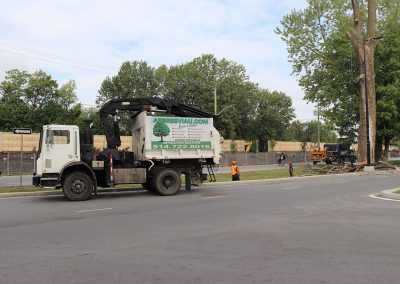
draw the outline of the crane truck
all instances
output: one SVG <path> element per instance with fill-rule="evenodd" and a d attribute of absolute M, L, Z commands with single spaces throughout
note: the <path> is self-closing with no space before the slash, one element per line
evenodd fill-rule
<path fill-rule="evenodd" d="M 44 125 L 40 136 L 39 151 L 36 163 L 36 171 L 33 176 L 33 184 L 37 187 L 62 189 L 64 196 L 68 199 L 74 201 L 87 200 L 97 193 L 97 189 L 111 187 L 120 184 L 140 184 L 146 189 L 160 195 L 166 196 L 178 194 L 181 186 L 181 175 L 185 176 L 185 188 L 189 190 L 192 184 L 198 184 L 202 182 L 207 174 L 203 174 L 203 168 L 207 169 L 212 181 L 216 181 L 213 168 L 219 164 L 221 148 L 221 137 L 214 125 L 215 121 L 214 115 L 191 106 L 170 100 L 155 97 L 139 99 L 114 99 L 108 102 L 99 110 L 100 120 L 105 133 L 107 147 L 99 152 L 93 146 L 93 132 L 91 126 L 91 121 L 85 121 L 85 126 L 81 129 L 74 125 Z M 121 150 L 117 149 L 121 144 L 119 117 L 119 112 L 126 112 L 132 121 L 132 151 Z"/>

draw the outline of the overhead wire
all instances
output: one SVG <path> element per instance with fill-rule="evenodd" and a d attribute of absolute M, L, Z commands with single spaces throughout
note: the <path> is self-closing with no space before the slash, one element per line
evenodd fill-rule
<path fill-rule="evenodd" d="M 93 63 L 75 58 L 71 58 L 43 52 L 32 49 L 25 48 L 3 42 L 0 41 L 0 50 L 6 52 L 25 57 L 60 65 L 68 67 L 81 69 L 104 74 L 109 74 L 113 69 L 105 65 Z"/>

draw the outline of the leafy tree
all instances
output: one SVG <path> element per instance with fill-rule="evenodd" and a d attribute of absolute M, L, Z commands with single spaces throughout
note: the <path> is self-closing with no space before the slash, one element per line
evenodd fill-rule
<path fill-rule="evenodd" d="M 225 59 L 219 60 L 210 54 L 205 54 L 186 63 L 169 67 L 162 65 L 155 69 L 144 62 L 133 61 L 124 63 L 116 76 L 104 79 L 96 101 L 99 107 L 108 100 L 114 98 L 148 97 L 156 95 L 194 106 L 211 113 L 215 113 L 214 95 L 216 91 L 217 103 L 217 112 L 221 112 L 218 119 L 222 136 L 230 138 L 251 138 L 252 133 L 250 125 L 254 115 L 253 101 L 257 90 L 257 85 L 250 82 L 243 65 Z M 126 134 L 129 132 L 131 120 L 122 114 L 121 119 L 122 132 Z"/>
<path fill-rule="evenodd" d="M 102 83 L 99 92 L 99 94 L 96 99 L 96 103 L 99 108 L 105 103 L 112 99 L 123 98 L 141 98 L 157 96 L 158 84 L 156 77 L 155 69 L 146 62 L 144 61 L 126 61 L 121 66 L 116 76 L 106 78 Z M 130 134 L 132 123 L 128 113 L 120 113 L 120 128 L 121 134 L 126 135 Z"/>
<path fill-rule="evenodd" d="M 275 30 L 286 43 L 289 54 L 289 60 L 292 64 L 294 75 L 300 76 L 300 84 L 305 92 L 305 99 L 315 102 L 322 108 L 321 113 L 328 121 L 332 121 L 341 135 L 353 138 L 358 127 L 357 120 L 359 115 L 354 115 L 354 110 L 358 109 L 358 93 L 355 81 L 357 77 L 353 65 L 357 62 L 350 43 L 347 39 L 345 33 L 351 24 L 351 20 L 348 12 L 351 8 L 347 0 L 321 1 L 309 0 L 307 9 L 298 11 L 294 10 L 283 18 L 281 27 Z"/>
<path fill-rule="evenodd" d="M 314 120 L 306 122 L 301 122 L 298 120 L 294 120 L 290 125 L 288 131 L 288 139 L 298 141 L 304 141 L 316 143 L 318 142 L 318 121 Z M 338 141 L 337 134 L 333 131 L 333 127 L 328 124 L 320 122 L 320 142 L 329 142 L 333 143 Z"/>
<path fill-rule="evenodd" d="M 371 139 L 370 143 L 371 153 L 375 153 L 376 131 L 376 103 L 375 80 L 375 69 L 374 56 L 378 40 L 376 37 L 377 15 L 376 16 L 377 5 L 376 0 L 367 0 L 368 7 L 367 20 L 363 19 L 360 6 L 359 0 L 352 0 L 353 16 L 353 25 L 347 34 L 358 55 L 360 80 L 359 78 L 360 92 L 360 113 L 358 155 L 358 161 L 365 161 L 367 156 L 367 143 L 366 139 L 367 135 L 366 119 L 370 120 L 370 132 Z M 362 34 L 363 22 L 366 27 L 366 33 L 365 38 Z M 371 163 L 374 163 L 374 155 L 371 155 Z M 368 94 L 368 104 L 366 107 L 366 97 Z M 369 112 L 368 118 L 366 112 L 366 108 L 368 108 Z"/>
<path fill-rule="evenodd" d="M 160 84 L 161 92 L 165 98 L 176 100 L 189 105 L 197 106 L 211 113 L 215 113 L 214 95 L 217 99 L 217 108 L 216 112 L 219 113 L 218 119 L 222 136 L 230 138 L 251 138 L 251 133 L 249 125 L 251 121 L 251 117 L 254 109 L 252 99 L 257 91 L 257 86 L 250 82 L 244 66 L 225 59 L 218 60 L 212 54 L 205 54 L 186 63 L 170 67 L 160 66 L 155 73 L 161 77 Z"/>
<path fill-rule="evenodd" d="M 399 139 L 400 127 L 400 51 L 399 47 L 400 43 L 400 22 L 398 21 L 400 14 L 400 4 L 396 1 L 389 0 L 383 2 L 379 14 L 380 18 L 385 18 L 385 21 L 380 21 L 378 28 L 380 32 L 386 37 L 378 46 L 376 52 L 376 81 L 377 87 L 376 91 L 377 99 L 377 128 L 376 151 L 376 157 L 388 161 L 389 147 L 392 141 Z M 383 146 L 385 149 L 381 152 Z"/>
<path fill-rule="evenodd" d="M 106 78 L 102 83 L 96 101 L 99 107 L 111 99 L 122 98 L 136 98 L 151 97 L 156 95 L 158 84 L 156 78 L 155 69 L 143 61 L 127 61 L 122 64 L 116 76 Z"/>
<path fill-rule="evenodd" d="M 364 57 L 364 46 L 366 51 L 368 75 L 369 107 L 371 116 L 372 148 L 374 148 L 375 134 L 375 90 L 374 53 L 377 43 L 375 38 L 376 30 L 376 0 L 371 0 L 360 3 L 368 5 L 368 10 L 356 0 L 335 0 L 331 1 L 325 0 L 309 0 L 307 9 L 299 11 L 293 11 L 282 20 L 282 27 L 275 30 L 287 44 L 290 59 L 293 65 L 293 74 L 301 76 L 300 83 L 304 89 L 307 99 L 319 103 L 324 109 L 323 113 L 326 118 L 332 120 L 338 128 L 338 132 L 342 135 L 347 135 L 348 140 L 352 140 L 358 131 L 359 152 L 359 161 L 366 160 L 365 94 Z M 393 8 L 394 0 L 381 0 Z M 385 21 L 387 16 L 381 13 L 380 20 Z M 362 36 L 363 30 L 366 30 L 365 42 Z"/>
<path fill-rule="evenodd" d="M 254 124 L 252 128 L 253 130 L 253 134 L 259 141 L 259 147 L 260 151 L 267 151 L 267 141 L 274 140 L 283 140 L 285 136 L 291 121 L 295 118 L 294 110 L 291 98 L 283 93 L 279 92 L 271 92 L 267 90 L 259 90 L 257 100 L 255 106 L 255 110 L 256 114 Z"/>
<path fill-rule="evenodd" d="M 74 82 L 70 81 L 58 89 L 58 83 L 49 75 L 42 71 L 37 71 L 32 74 L 26 71 L 21 71 L 14 69 L 6 72 L 5 80 L 0 83 L 0 130 L 9 131 L 13 128 L 18 127 L 26 127 L 31 128 L 35 131 L 39 131 L 42 127 L 42 125 L 54 123 L 65 124 L 73 124 L 80 113 L 80 104 L 77 104 L 75 92 L 76 87 Z"/>

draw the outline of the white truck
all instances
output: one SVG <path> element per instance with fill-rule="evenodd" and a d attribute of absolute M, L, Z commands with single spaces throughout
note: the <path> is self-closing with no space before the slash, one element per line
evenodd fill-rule
<path fill-rule="evenodd" d="M 214 115 L 186 105 L 172 101 L 158 98 L 146 99 L 117 99 L 109 101 L 100 110 L 100 117 L 107 141 L 107 148 L 97 153 L 93 147 L 93 134 L 90 121 L 86 121 L 84 129 L 71 125 L 44 125 L 41 133 L 39 152 L 36 169 L 33 178 L 33 185 L 48 188 L 62 188 L 64 194 L 67 199 L 75 201 L 85 200 L 96 194 L 98 187 L 113 187 L 118 184 L 142 184 L 144 188 L 160 195 L 173 195 L 179 192 L 181 185 L 181 175 L 185 175 L 185 188 L 189 191 L 191 184 L 200 184 L 206 178 L 202 168 L 206 167 L 212 181 L 216 181 L 213 168 L 219 164 L 221 147 L 221 137 L 214 125 Z M 132 121 L 132 151 L 117 150 L 121 144 L 118 117 L 119 111 L 127 111 Z"/>

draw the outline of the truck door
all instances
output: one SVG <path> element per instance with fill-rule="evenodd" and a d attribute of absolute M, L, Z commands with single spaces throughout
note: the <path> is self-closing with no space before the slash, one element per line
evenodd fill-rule
<path fill-rule="evenodd" d="M 43 173 L 59 173 L 64 167 L 68 163 L 80 160 L 80 155 L 78 147 L 78 128 L 68 128 L 48 127 L 44 132 L 44 144 L 42 148 L 43 160 Z"/>

